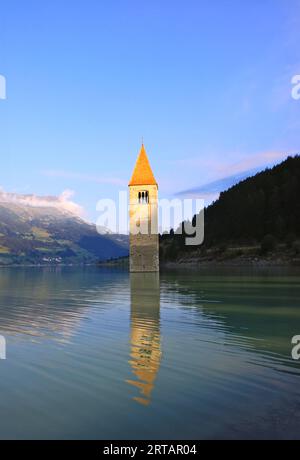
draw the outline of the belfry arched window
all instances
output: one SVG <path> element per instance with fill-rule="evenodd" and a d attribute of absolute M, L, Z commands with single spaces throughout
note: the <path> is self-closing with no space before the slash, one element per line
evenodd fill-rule
<path fill-rule="evenodd" d="M 139 204 L 148 204 L 149 202 L 149 192 L 147 191 L 140 191 L 138 194 L 138 200 Z"/>

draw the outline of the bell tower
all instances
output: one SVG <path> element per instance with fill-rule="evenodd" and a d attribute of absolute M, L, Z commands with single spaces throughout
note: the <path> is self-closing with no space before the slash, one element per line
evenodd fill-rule
<path fill-rule="evenodd" d="M 158 185 L 155 179 L 143 144 L 142 144 L 129 185 L 129 205 L 130 235 L 130 272 L 155 272 L 159 271 L 159 249 L 158 226 Z"/>

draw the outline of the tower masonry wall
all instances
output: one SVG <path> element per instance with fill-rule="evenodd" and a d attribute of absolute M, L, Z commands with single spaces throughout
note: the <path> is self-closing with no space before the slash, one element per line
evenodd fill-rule
<path fill-rule="evenodd" d="M 130 227 L 130 272 L 155 272 L 159 271 L 159 246 L 158 223 L 158 187 L 155 185 L 135 185 L 129 187 L 129 205 Z M 148 192 L 149 202 L 139 203 L 139 192 Z"/>

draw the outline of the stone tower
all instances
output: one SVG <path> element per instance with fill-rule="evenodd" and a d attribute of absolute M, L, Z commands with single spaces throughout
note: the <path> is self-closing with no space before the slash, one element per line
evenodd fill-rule
<path fill-rule="evenodd" d="M 158 226 L 158 186 L 151 169 L 149 161 L 143 143 L 129 184 L 129 204 L 130 234 L 130 272 L 155 272 L 159 271 L 159 249 Z"/>

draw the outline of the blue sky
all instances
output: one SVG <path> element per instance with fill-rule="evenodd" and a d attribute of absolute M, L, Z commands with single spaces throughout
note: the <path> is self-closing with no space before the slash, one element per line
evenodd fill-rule
<path fill-rule="evenodd" d="M 87 218 L 94 220 L 96 216 L 95 205 L 99 198 L 116 197 L 119 189 L 126 189 L 140 146 L 142 136 L 156 177 L 159 183 L 161 196 L 171 196 L 181 191 L 199 187 L 245 171 L 276 163 L 286 156 L 300 151 L 300 102 L 291 97 L 291 78 L 300 72 L 300 0 L 163 0 L 140 1 L 120 0 L 46 0 L 3 0 L 0 7 L 0 74 L 5 76 L 7 84 L 7 100 L 0 100 L 0 152 L 1 156 L 0 185 L 5 191 L 22 194 L 59 195 L 66 189 L 75 191 L 73 199 L 85 209 Z"/>

